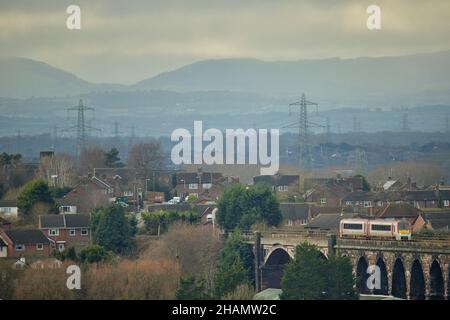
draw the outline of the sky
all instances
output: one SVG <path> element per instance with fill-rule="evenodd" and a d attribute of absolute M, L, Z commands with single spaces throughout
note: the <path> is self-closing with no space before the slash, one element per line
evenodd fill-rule
<path fill-rule="evenodd" d="M 75 74 L 88 81 L 129 84 L 205 59 L 238 58 L 255 58 L 269 61 L 284 60 L 317 59 L 335 57 L 348 58 L 364 56 L 399 55 L 450 50 L 450 1 L 446 0 L 252 0 L 66 0 L 0 0 L 0 55 L 24 57 L 42 61 Z M 66 26 L 66 8 L 73 3 L 81 7 L 81 30 L 69 30 Z M 381 30 L 371 31 L 366 28 L 366 21 L 369 15 L 366 10 L 371 3 L 381 7 Z"/>

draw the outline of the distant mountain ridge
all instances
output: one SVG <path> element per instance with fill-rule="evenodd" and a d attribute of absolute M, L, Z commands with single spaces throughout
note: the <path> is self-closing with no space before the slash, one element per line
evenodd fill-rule
<path fill-rule="evenodd" d="M 376 101 L 403 100 L 407 102 L 413 101 L 418 98 L 431 99 L 432 103 L 448 103 L 450 98 L 450 50 L 445 52 L 374 58 L 367 57 L 348 59 L 335 58 L 316 60 L 283 61 L 267 62 L 254 59 L 233 59 L 201 61 L 170 72 L 166 72 L 146 80 L 137 83 L 133 87 L 139 89 L 160 89 L 178 91 L 219 90 L 242 91 L 275 95 L 297 95 L 304 91 L 310 96 L 323 98 L 330 101 L 359 101 L 372 100 Z"/>
<path fill-rule="evenodd" d="M 97 84 L 86 81 L 73 74 L 54 67 L 46 63 L 30 59 L 14 57 L 8 57 L 4 58 L 0 58 L 0 97 L 19 98 L 44 97 L 75 95 L 96 91 L 117 90 L 124 88 L 124 86 L 112 84 Z"/>
<path fill-rule="evenodd" d="M 303 91 L 312 99 L 317 99 L 334 105 L 373 106 L 436 104 L 450 104 L 450 51 L 443 52 L 373 58 L 367 57 L 348 59 L 333 58 L 327 59 L 288 61 L 263 61 L 255 59 L 234 59 L 206 60 L 194 63 L 169 72 L 165 72 L 130 86 L 114 84 L 98 84 L 86 81 L 72 74 L 53 67 L 45 63 L 23 58 L 14 58 L 0 59 L 0 97 L 20 98 L 77 95 L 93 92 L 116 91 L 162 90 L 180 92 L 228 91 L 254 93 L 277 97 L 298 97 Z"/>

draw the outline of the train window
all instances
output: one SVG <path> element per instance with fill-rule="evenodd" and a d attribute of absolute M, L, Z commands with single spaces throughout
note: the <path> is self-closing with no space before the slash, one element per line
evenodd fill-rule
<path fill-rule="evenodd" d="M 349 223 L 344 223 L 344 229 L 358 230 L 362 230 L 363 228 L 363 224 Z"/>
<path fill-rule="evenodd" d="M 371 226 L 371 230 L 376 231 L 391 231 L 391 225 L 380 225 L 372 224 Z"/>

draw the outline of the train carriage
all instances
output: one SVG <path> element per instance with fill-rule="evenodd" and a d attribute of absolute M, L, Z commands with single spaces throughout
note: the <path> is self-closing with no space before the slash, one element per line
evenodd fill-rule
<path fill-rule="evenodd" d="M 373 220 L 367 219 L 343 219 L 340 223 L 340 227 L 339 231 L 340 237 L 378 239 L 411 240 L 411 224 L 406 220 L 384 219 L 377 219 Z"/>

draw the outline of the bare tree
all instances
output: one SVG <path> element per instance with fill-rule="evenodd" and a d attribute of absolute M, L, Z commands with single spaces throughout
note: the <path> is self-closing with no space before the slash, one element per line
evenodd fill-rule
<path fill-rule="evenodd" d="M 180 272 L 176 262 L 172 260 L 162 259 L 150 259 L 149 258 L 136 260 L 124 260 L 117 263 L 110 263 L 91 266 L 87 273 L 85 282 L 87 299 L 103 300 L 128 299 L 138 300 L 157 299 L 174 299 L 179 282 Z"/>
<path fill-rule="evenodd" d="M 103 149 L 99 148 L 88 148 L 90 149 L 85 149 L 81 151 L 79 161 L 79 166 L 82 173 L 93 173 L 95 167 L 96 168 L 100 168 L 105 166 L 105 153 Z"/>
<path fill-rule="evenodd" d="M 66 269 L 66 264 L 59 268 L 27 268 L 23 273 L 19 280 L 15 291 L 14 298 L 21 300 L 27 299 L 40 300 L 63 300 L 74 299 L 76 294 L 73 290 L 69 290 L 66 285 L 67 278 Z"/>
<path fill-rule="evenodd" d="M 171 226 L 168 232 L 162 236 L 161 240 L 141 255 L 146 256 L 150 256 L 169 259 L 177 259 L 184 275 L 196 275 L 202 277 L 206 280 L 209 289 L 213 288 L 213 281 L 216 270 L 220 252 L 222 248 L 223 244 L 219 237 L 219 233 L 211 226 L 195 226 L 182 223 L 178 223 Z"/>
<path fill-rule="evenodd" d="M 63 154 L 59 154 L 51 157 L 45 157 L 40 160 L 38 174 L 39 178 L 46 180 L 49 185 L 57 187 L 63 187 L 72 186 L 76 183 L 77 177 L 75 170 L 75 163 L 69 155 Z"/>
<path fill-rule="evenodd" d="M 149 175 L 153 170 L 157 170 L 161 168 L 164 160 L 163 151 L 160 143 L 156 142 L 152 142 L 148 143 L 140 143 L 133 146 L 129 153 L 128 158 L 128 166 L 136 170 L 137 174 L 143 177 L 149 176 Z"/>

